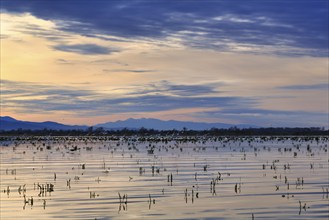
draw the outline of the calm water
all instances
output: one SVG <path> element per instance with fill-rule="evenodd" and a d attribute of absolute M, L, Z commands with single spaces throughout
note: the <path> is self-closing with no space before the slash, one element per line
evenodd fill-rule
<path fill-rule="evenodd" d="M 90 138 L 86 137 L 78 138 L 69 137 L 61 138 L 52 138 L 44 137 L 39 139 L 1 140 L 1 219 L 253 219 L 328 219 L 329 202 L 328 197 L 328 139 L 324 137 L 318 138 L 199 138 L 163 138 L 159 137 L 147 140 L 139 138 Z"/>

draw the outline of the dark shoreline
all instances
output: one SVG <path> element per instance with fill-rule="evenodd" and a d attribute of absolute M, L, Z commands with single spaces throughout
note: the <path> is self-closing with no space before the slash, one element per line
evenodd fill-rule
<path fill-rule="evenodd" d="M 141 128 L 139 129 L 130 129 L 110 130 L 106 130 L 102 128 L 95 128 L 91 127 L 85 130 L 52 130 L 48 129 L 38 130 L 27 130 L 21 129 L 5 131 L 0 131 L 0 136 L 220 136 L 288 136 L 329 136 L 329 131 L 324 128 L 317 127 L 301 128 L 289 128 L 283 127 L 275 128 L 271 127 L 267 128 L 247 128 L 241 129 L 234 127 L 227 129 L 222 129 L 214 128 L 207 130 L 190 130 L 186 129 L 180 130 L 158 130 Z"/>

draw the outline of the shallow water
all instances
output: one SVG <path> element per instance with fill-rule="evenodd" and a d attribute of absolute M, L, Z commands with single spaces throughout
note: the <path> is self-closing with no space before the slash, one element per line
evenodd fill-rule
<path fill-rule="evenodd" d="M 242 138 L 182 138 L 160 138 L 147 140 L 138 138 L 110 138 L 106 137 L 94 138 L 87 137 L 77 138 L 72 137 L 56 138 L 43 137 L 38 139 L 34 138 L 26 138 L 6 140 L 1 141 L 1 219 L 253 219 L 316 219 L 328 219 L 328 187 L 328 141 L 326 137 L 316 138 Z M 52 184 L 54 189 L 40 190 L 46 184 Z"/>

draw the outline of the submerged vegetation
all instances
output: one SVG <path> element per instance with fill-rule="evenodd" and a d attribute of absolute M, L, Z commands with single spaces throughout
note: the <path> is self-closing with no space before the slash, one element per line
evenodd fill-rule
<path fill-rule="evenodd" d="M 251 136 L 181 135 L 136 135 L 87 136 L 3 136 L 0 142 L 1 154 L 1 217 L 16 219 L 19 214 L 26 219 L 33 219 L 46 213 L 45 218 L 103 219 L 114 218 L 126 219 L 133 215 L 138 219 L 150 216 L 154 219 L 176 219 L 217 218 L 222 216 L 226 219 L 327 219 L 328 186 L 328 136 Z M 88 213 L 81 211 L 87 209 Z"/>

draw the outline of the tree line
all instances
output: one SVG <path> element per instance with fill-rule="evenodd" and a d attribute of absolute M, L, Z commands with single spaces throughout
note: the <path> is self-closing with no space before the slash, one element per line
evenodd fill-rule
<path fill-rule="evenodd" d="M 191 130 L 184 128 L 181 130 L 171 129 L 173 130 L 159 130 L 142 128 L 138 129 L 128 129 L 126 128 L 118 130 L 106 130 L 101 127 L 96 128 L 90 127 L 88 129 L 82 130 L 73 129 L 71 130 L 59 130 L 45 129 L 39 130 L 21 129 L 5 131 L 3 130 L 0 131 L 0 136 L 135 136 L 133 135 L 142 136 L 151 136 L 155 135 L 166 136 L 268 136 L 266 135 L 273 136 L 283 135 L 296 136 L 304 136 L 329 135 L 329 130 L 322 127 L 310 127 L 302 128 L 298 127 L 294 128 L 288 127 L 279 127 L 257 128 L 240 128 L 234 127 L 226 129 L 216 128 L 212 128 L 208 130 Z"/>

